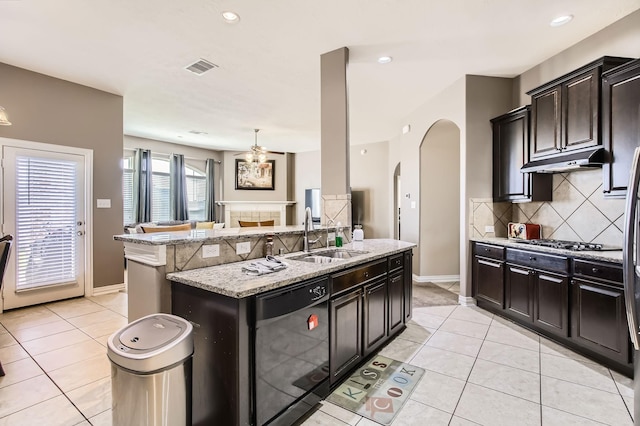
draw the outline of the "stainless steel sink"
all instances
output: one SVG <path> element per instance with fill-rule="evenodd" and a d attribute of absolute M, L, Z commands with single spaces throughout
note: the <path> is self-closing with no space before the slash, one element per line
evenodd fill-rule
<path fill-rule="evenodd" d="M 369 252 L 356 250 L 342 249 L 329 249 L 321 251 L 312 252 L 288 258 L 288 259 L 308 262 L 313 263 L 332 263 L 339 262 L 368 253 Z"/>

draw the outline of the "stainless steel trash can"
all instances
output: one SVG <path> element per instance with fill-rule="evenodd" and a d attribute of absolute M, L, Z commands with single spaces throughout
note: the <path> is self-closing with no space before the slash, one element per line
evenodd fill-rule
<path fill-rule="evenodd" d="M 112 417 L 114 426 L 155 425 L 160 426 L 191 425 L 192 358 L 193 346 L 192 325 L 182 318 L 167 314 L 152 314 L 139 319 L 127 325 L 109 337 L 107 354 L 111 362 L 112 396 Z"/>

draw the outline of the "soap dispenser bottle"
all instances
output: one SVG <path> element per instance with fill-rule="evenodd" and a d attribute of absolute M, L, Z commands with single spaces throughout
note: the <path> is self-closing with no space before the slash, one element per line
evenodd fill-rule
<path fill-rule="evenodd" d="M 343 243 L 343 229 L 340 221 L 337 224 L 337 229 L 335 239 L 335 246 L 338 247 L 342 247 Z"/>
<path fill-rule="evenodd" d="M 353 241 L 363 241 L 364 239 L 364 232 L 362 229 L 362 225 L 355 225 L 355 228 L 353 232 Z"/>
<path fill-rule="evenodd" d="M 266 242 L 264 248 L 264 253 L 265 257 L 268 256 L 273 256 L 274 252 L 274 248 L 273 235 L 267 235 L 266 238 Z"/>

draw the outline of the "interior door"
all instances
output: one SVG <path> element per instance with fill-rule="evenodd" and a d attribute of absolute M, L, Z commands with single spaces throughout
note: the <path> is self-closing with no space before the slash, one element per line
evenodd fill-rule
<path fill-rule="evenodd" d="M 3 297 L 3 309 L 9 309 L 84 295 L 86 273 L 85 260 L 86 256 L 85 237 L 85 156 L 38 149 L 28 149 L 9 146 L 3 146 L 3 233 L 14 235 L 14 248 L 4 280 Z"/>

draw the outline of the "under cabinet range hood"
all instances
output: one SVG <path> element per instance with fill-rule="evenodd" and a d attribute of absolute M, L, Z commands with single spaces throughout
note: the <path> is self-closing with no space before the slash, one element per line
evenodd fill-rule
<path fill-rule="evenodd" d="M 523 173 L 533 172 L 542 173 L 559 173 L 566 172 L 588 168 L 593 168 L 602 167 L 605 159 L 605 150 L 601 147 L 596 147 L 589 150 L 579 151 L 528 162 L 519 170 Z"/>

